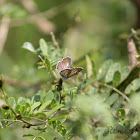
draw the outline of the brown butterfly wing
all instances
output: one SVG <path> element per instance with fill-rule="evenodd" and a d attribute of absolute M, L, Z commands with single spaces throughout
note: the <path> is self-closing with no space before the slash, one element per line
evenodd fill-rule
<path fill-rule="evenodd" d="M 58 72 L 62 71 L 63 70 L 63 66 L 61 61 L 58 62 L 56 67 Z"/>
<path fill-rule="evenodd" d="M 65 69 L 60 72 L 60 75 L 65 78 L 69 78 L 73 76 L 74 75 L 78 74 L 83 68 L 79 67 L 75 67 L 77 68 Z"/>
<path fill-rule="evenodd" d="M 65 57 L 64 59 L 63 57 L 62 63 L 63 69 L 69 69 L 71 66 L 71 58 L 69 57 Z"/>

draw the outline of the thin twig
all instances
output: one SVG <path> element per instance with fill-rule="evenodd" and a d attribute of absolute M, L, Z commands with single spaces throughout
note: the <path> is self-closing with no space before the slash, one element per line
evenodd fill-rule
<path fill-rule="evenodd" d="M 127 43 L 128 54 L 130 69 L 132 70 L 135 65 L 136 65 L 137 61 L 136 56 L 138 55 L 136 49 L 135 44 L 132 38 L 128 38 Z"/>
<path fill-rule="evenodd" d="M 41 15 L 38 14 L 41 12 L 39 12 L 37 7 L 35 3 L 36 2 L 34 2 L 31 0 L 26 1 L 28 0 L 21 0 L 21 3 L 28 12 L 32 15 L 34 15 L 30 18 L 30 22 L 31 22 L 37 26 L 42 32 L 47 33 L 48 33 L 55 30 L 55 27 L 53 23 L 47 20 L 45 16 Z"/>
<path fill-rule="evenodd" d="M 38 13 L 31 15 L 30 14 L 27 18 L 21 19 L 12 19 L 11 23 L 11 27 L 20 26 L 26 23 L 27 22 L 33 21 L 31 20 L 35 17 L 43 16 L 48 18 L 48 19 L 53 17 L 60 13 L 65 11 L 68 5 L 68 3 L 63 3 L 65 4 L 62 4 L 58 6 L 57 6 L 45 11 L 45 12 Z"/>
<path fill-rule="evenodd" d="M 53 42 L 57 49 L 60 49 L 59 45 L 55 38 L 55 36 L 53 32 L 50 32 L 52 39 Z"/>
<path fill-rule="evenodd" d="M 1 21 L 0 30 L 0 54 L 1 54 L 5 44 L 7 37 L 10 23 L 10 18 L 8 17 L 3 17 Z"/>
<path fill-rule="evenodd" d="M 104 83 L 105 84 L 98 82 L 96 83 L 100 83 L 98 84 L 105 86 L 115 91 L 125 98 L 129 103 L 130 101 L 130 100 L 127 96 L 117 89 L 111 86 Z"/>

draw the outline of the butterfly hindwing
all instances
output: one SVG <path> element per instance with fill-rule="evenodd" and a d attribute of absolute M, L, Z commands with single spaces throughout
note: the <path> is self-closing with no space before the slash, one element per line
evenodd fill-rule
<path fill-rule="evenodd" d="M 63 70 L 63 66 L 61 61 L 58 61 L 57 66 L 56 67 L 58 72 L 61 72 Z"/>
<path fill-rule="evenodd" d="M 60 72 L 60 75 L 65 78 L 69 78 L 73 76 L 74 75 L 78 74 L 83 68 L 79 67 L 77 67 L 75 68 L 65 69 Z"/>

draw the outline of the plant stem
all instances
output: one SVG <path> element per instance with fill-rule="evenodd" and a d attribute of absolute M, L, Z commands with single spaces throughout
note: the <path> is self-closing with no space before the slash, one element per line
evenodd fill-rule
<path fill-rule="evenodd" d="M 96 83 L 100 83 L 98 84 L 105 86 L 115 91 L 125 98 L 129 103 L 130 101 L 130 99 L 124 94 L 120 91 L 114 87 L 111 86 L 104 83 L 105 84 L 98 82 Z"/>

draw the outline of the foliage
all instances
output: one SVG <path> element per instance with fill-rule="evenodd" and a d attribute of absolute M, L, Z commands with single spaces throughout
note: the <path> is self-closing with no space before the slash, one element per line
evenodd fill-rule
<path fill-rule="evenodd" d="M 74 139 L 78 140 L 85 139 L 89 140 L 98 139 L 139 139 L 139 106 L 140 80 L 139 76 L 140 66 L 139 61 L 131 71 L 128 66 L 128 53 L 126 45 L 126 39 L 131 36 L 134 39 L 137 49 L 139 49 L 139 30 L 133 30 L 130 36 L 130 30 L 137 20 L 137 5 L 133 5 L 133 1 L 121 0 L 107 1 L 89 0 L 85 1 L 81 0 L 58 0 L 27 0 L 14 1 L 1 0 L 0 2 L 0 131 L 0 139 L 5 140 L 9 140 L 13 139 L 17 140 L 44 139 Z M 57 62 L 67 55 L 71 57 L 73 61 L 73 67 L 82 66 L 84 69 L 76 76 L 71 77 L 66 81 L 62 81 L 59 74 L 56 70 L 56 66 Z M 46 38 L 38 40 L 40 38 Z M 57 41 L 55 40 L 56 35 Z M 52 37 L 52 42 L 50 41 Z"/>
<path fill-rule="evenodd" d="M 120 84 L 129 77 L 130 72 L 128 67 L 121 67 L 119 63 L 113 63 L 112 60 L 107 60 L 101 67 L 97 72 L 95 61 L 87 55 L 85 58 L 87 66 L 86 69 L 86 73 L 79 74 L 79 76 L 76 76 L 76 83 L 72 83 L 70 79 L 64 82 L 52 83 L 52 85 L 47 92 L 45 88 L 38 91 L 32 98 L 20 97 L 17 100 L 13 97 L 9 97 L 4 90 L 3 84 L 3 80 L 1 77 L 0 80 L 1 86 L 0 86 L 5 102 L 2 107 L 1 111 L 3 118 L 0 123 L 0 127 L 3 128 L 8 127 L 16 122 L 18 123 L 22 123 L 24 129 L 28 128 L 28 134 L 24 134 L 23 137 L 30 137 L 35 140 L 36 138 L 44 140 L 53 132 L 52 139 L 85 139 L 89 140 L 94 139 L 104 139 L 103 136 L 107 139 L 112 139 L 117 137 L 120 133 L 122 138 L 128 137 L 139 136 L 138 129 L 137 127 L 139 123 L 139 92 L 140 86 L 139 81 L 140 79 L 138 78 L 128 85 L 126 91 L 123 93 L 117 89 Z M 54 42 L 48 43 L 44 39 L 40 39 L 39 44 L 40 45 L 38 49 L 35 49 L 32 44 L 28 42 L 24 43 L 23 48 L 29 51 L 34 55 L 40 59 L 38 63 L 38 69 L 42 70 L 43 69 L 47 70 L 48 75 L 53 75 L 54 79 L 60 82 L 59 78 L 61 79 L 55 68 L 58 61 L 63 58 L 63 50 L 54 45 Z M 30 133 L 30 129 L 34 129 L 34 132 Z M 132 94 L 132 97 L 128 96 Z"/>

